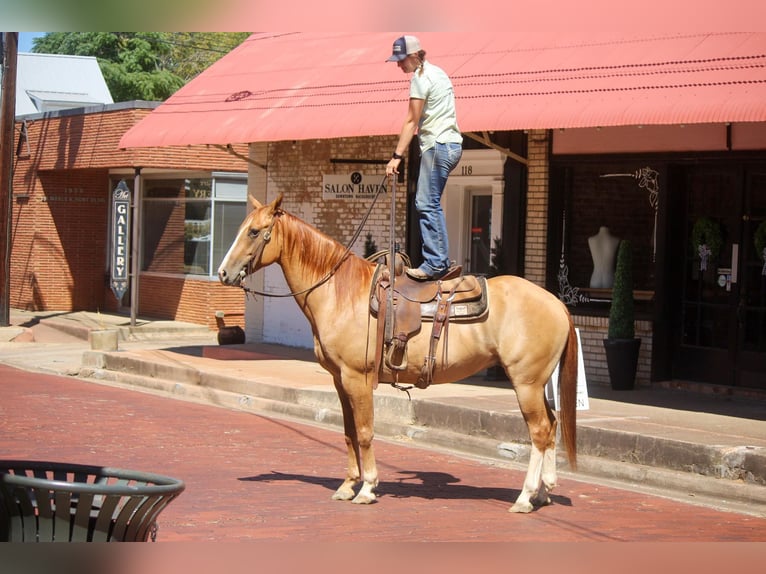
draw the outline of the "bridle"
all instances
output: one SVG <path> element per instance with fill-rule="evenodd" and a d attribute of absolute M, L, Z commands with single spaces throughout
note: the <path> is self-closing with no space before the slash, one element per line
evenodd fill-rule
<path fill-rule="evenodd" d="M 383 188 L 383 183 L 387 176 L 384 176 L 365 215 L 345 249 L 342 255 L 324 277 L 309 287 L 300 291 L 293 291 L 286 293 L 268 293 L 249 288 L 241 284 L 242 280 L 247 276 L 251 274 L 250 270 L 254 262 L 260 260 L 267 243 L 271 240 L 272 234 L 272 230 L 281 213 L 278 211 L 274 213 L 271 223 L 261 236 L 262 240 L 257 247 L 247 266 L 240 271 L 240 288 L 244 290 L 247 295 L 257 295 L 269 297 L 291 297 L 307 293 L 317 288 L 327 282 L 337 271 L 346 259 L 352 248 L 362 231 Z"/>

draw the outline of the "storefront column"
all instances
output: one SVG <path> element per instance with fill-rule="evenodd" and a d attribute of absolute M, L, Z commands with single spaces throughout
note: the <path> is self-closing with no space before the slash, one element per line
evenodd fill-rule
<path fill-rule="evenodd" d="M 545 130 L 529 130 L 528 135 L 528 174 L 526 240 L 525 251 L 525 278 L 541 286 L 545 286 L 546 269 L 547 229 L 549 182 L 549 132 Z"/>
<path fill-rule="evenodd" d="M 250 143 L 249 148 L 250 159 L 248 171 L 248 194 L 263 204 L 267 203 L 267 187 L 268 173 L 267 169 L 268 157 L 268 143 Z M 245 323 L 246 341 L 251 342 L 264 342 L 264 297 L 245 297 Z M 263 291 L 265 273 L 261 272 L 252 275 L 247 279 L 248 287 L 255 290 Z"/>
<path fill-rule="evenodd" d="M 130 318 L 130 325 L 135 327 L 139 303 L 139 276 L 140 264 L 139 259 L 141 239 L 141 207 L 142 203 L 141 168 L 135 168 L 133 200 L 133 212 L 131 253 Z"/>

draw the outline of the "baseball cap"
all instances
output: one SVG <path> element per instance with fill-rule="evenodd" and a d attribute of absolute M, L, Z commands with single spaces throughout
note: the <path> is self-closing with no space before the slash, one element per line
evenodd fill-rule
<path fill-rule="evenodd" d="M 385 61 L 392 62 L 398 62 L 406 58 L 408 55 L 416 53 L 421 50 L 420 42 L 417 37 L 406 35 L 396 39 L 393 44 L 392 55 Z"/>

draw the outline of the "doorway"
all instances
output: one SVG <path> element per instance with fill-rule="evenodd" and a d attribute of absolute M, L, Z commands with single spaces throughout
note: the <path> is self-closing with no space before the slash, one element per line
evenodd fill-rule
<path fill-rule="evenodd" d="M 766 232 L 766 168 L 727 166 L 692 166 L 684 169 L 678 183 L 682 186 L 684 197 L 684 236 L 677 235 L 674 261 L 684 261 L 674 331 L 673 378 L 743 387 L 766 389 L 766 270 L 762 253 L 756 253 L 756 237 Z M 707 239 L 713 252 L 701 254 L 697 244 L 700 237 Z"/>
<path fill-rule="evenodd" d="M 464 268 L 467 273 L 485 275 L 489 273 L 491 262 L 491 253 L 493 233 L 492 224 L 492 197 L 491 188 L 486 187 L 482 188 L 466 188 L 468 211 L 469 230 L 464 235 L 469 243 L 464 251 L 467 255 Z"/>

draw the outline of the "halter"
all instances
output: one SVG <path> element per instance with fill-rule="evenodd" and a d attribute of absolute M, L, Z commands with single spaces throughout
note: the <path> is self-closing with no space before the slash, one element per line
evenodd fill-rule
<path fill-rule="evenodd" d="M 259 295 L 269 297 L 291 297 L 307 293 L 317 288 L 325 283 L 335 274 L 347 257 L 365 225 L 377 200 L 380 193 L 383 188 L 382 184 L 388 176 L 384 176 L 382 181 L 375 194 L 368 210 L 344 251 L 343 254 L 326 275 L 313 285 L 300 291 L 284 293 L 268 293 L 249 288 L 241 284 L 241 280 L 250 274 L 243 268 L 240 272 L 240 288 L 248 294 Z M 261 257 L 266 245 L 271 239 L 272 230 L 281 212 L 276 212 L 273 217 L 271 223 L 268 228 L 263 234 L 261 243 L 258 246 L 247 266 L 248 271 L 253 266 L 251 265 Z"/>

